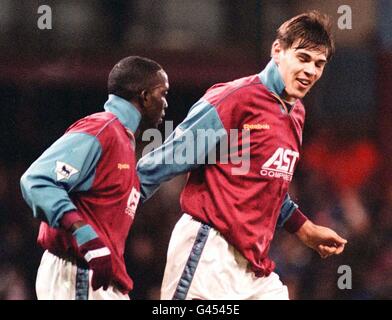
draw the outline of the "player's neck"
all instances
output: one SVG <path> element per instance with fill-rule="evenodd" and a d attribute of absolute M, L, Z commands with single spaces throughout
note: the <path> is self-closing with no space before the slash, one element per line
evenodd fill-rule
<path fill-rule="evenodd" d="M 288 95 L 286 91 L 283 91 L 282 95 L 281 97 L 284 102 L 291 105 L 291 106 L 294 105 L 294 104 L 297 99 L 294 97 Z"/>
<path fill-rule="evenodd" d="M 287 99 L 282 99 L 284 103 L 285 101 L 285 103 L 290 105 L 293 106 L 294 105 L 296 100 L 292 101 L 286 100 Z"/>

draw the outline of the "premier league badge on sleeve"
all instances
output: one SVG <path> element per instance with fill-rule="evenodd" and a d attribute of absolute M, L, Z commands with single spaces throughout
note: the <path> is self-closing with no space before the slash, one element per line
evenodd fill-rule
<path fill-rule="evenodd" d="M 56 161 L 56 168 L 55 170 L 57 177 L 56 176 L 57 181 L 66 180 L 67 180 L 73 175 L 79 172 L 80 171 L 76 169 L 70 165 L 60 161 Z"/>

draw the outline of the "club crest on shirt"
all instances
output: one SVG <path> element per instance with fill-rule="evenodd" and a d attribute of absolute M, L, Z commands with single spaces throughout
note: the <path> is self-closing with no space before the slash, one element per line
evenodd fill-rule
<path fill-rule="evenodd" d="M 70 165 L 64 162 L 60 161 L 56 161 L 56 170 L 55 168 L 56 176 L 56 180 L 59 181 L 63 180 L 67 180 L 73 175 L 79 172 L 80 171 L 76 169 Z"/>

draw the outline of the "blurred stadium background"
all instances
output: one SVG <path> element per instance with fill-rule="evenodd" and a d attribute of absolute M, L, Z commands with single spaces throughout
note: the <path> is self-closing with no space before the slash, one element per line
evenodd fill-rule
<path fill-rule="evenodd" d="M 271 252 L 277 263 L 277 271 L 288 286 L 292 299 L 392 299 L 392 168 L 392 111 L 392 0 L 310 0 L 306 1 L 206 0 L 113 0 L 97 1 L 58 0 L 54 1 L 0 0 L 0 290 L 0 299 L 35 299 L 34 282 L 42 251 L 35 243 L 38 225 L 20 194 L 19 179 L 26 168 L 78 118 L 101 110 L 106 98 L 106 77 L 115 62 L 127 55 L 143 55 L 159 61 L 170 75 L 171 87 L 166 120 L 173 120 L 175 124 L 182 120 L 191 106 L 212 84 L 259 72 L 269 60 L 269 50 L 277 27 L 286 19 L 307 9 L 318 9 L 330 14 L 334 19 L 337 54 L 327 67 L 324 76 L 305 100 L 307 120 L 304 136 L 303 156 L 291 190 L 292 196 L 315 222 L 334 228 L 349 240 L 344 255 L 323 260 L 285 231 L 278 231 Z M 135 299 L 158 299 L 170 232 L 180 214 L 178 198 L 185 177 L 180 177 L 168 183 L 147 203 L 140 207 L 127 244 L 126 259 L 129 272 L 135 281 L 135 288 L 131 295 Z M 51 31 L 37 28 L 38 7 L 43 4 L 50 5 L 53 14 Z M 349 265 L 352 270 L 352 290 L 340 290 L 337 285 L 339 265 Z M 340 5 L 349 5 L 352 10 L 352 29 L 340 30 L 337 26 Z M 144 146 L 138 142 L 139 155 Z"/>

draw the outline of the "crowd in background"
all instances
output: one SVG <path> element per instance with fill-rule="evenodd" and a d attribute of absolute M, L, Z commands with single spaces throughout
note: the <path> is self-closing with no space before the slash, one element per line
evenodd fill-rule
<path fill-rule="evenodd" d="M 166 120 L 181 121 L 193 103 L 212 84 L 261 71 L 268 58 L 274 27 L 290 16 L 306 9 L 332 10 L 335 15 L 339 1 L 308 1 L 309 9 L 299 1 L 229 1 L 195 1 L 168 0 L 161 8 L 156 1 L 96 1 L 99 6 L 87 1 L 46 1 L 54 10 L 54 30 L 39 31 L 35 29 L 36 8 L 25 1 L 19 13 L 33 13 L 32 18 L 5 19 L 5 12 L 15 12 L 15 2 L 0 0 L 3 9 L 1 14 L 0 57 L 9 62 L 0 67 L 0 299 L 35 299 L 34 282 L 42 251 L 36 244 L 39 222 L 35 220 L 20 193 L 19 179 L 28 166 L 76 120 L 91 113 L 101 111 L 106 98 L 105 80 L 113 62 L 126 55 L 140 53 L 161 62 L 172 80 Z M 348 240 L 345 253 L 325 260 L 284 230 L 278 230 L 271 248 L 271 254 L 277 265 L 276 271 L 287 285 L 291 299 L 392 299 L 392 281 L 389 275 L 392 264 L 392 177 L 389 163 L 392 155 L 390 142 L 392 121 L 389 104 L 392 84 L 388 77 L 392 71 L 391 56 L 392 42 L 384 28 L 392 6 L 390 1 L 345 1 L 353 6 L 354 30 L 345 32 L 337 30 L 337 55 L 327 68 L 325 76 L 306 100 L 307 114 L 302 156 L 291 187 L 290 195 L 313 222 L 331 227 Z M 149 201 L 139 207 L 128 241 L 125 255 L 128 271 L 136 284 L 131 296 L 135 299 L 158 299 L 170 233 L 180 214 L 179 195 L 187 177 L 180 176 L 164 185 Z M 352 269 L 352 289 L 340 289 L 337 283 L 340 276 L 338 269 L 342 264 Z M 145 144 L 139 138 L 137 146 L 139 158 Z M 78 60 L 78 68 L 70 68 L 67 62 Z M 379 21 L 380 29 L 374 22 L 366 24 L 366 14 L 372 16 L 369 21 Z M 67 11 L 73 18 L 67 20 Z M 195 15 L 189 20 L 189 12 Z"/>

